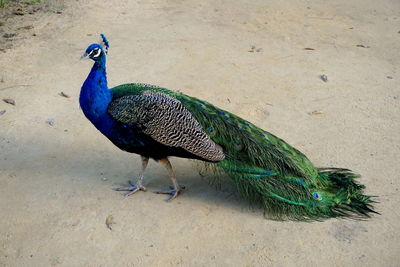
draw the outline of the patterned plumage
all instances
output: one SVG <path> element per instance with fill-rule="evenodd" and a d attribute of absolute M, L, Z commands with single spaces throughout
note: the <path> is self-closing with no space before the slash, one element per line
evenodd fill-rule
<path fill-rule="evenodd" d="M 266 217 L 274 219 L 317 220 L 333 217 L 351 216 L 355 218 L 368 217 L 370 213 L 374 213 L 371 206 L 371 197 L 363 194 L 364 186 L 355 182 L 357 175 L 346 169 L 318 169 L 300 152 L 282 140 L 229 112 L 222 110 L 207 102 L 181 93 L 156 86 L 141 84 L 126 84 L 108 89 L 105 76 L 105 53 L 97 50 L 92 53 L 93 49 L 101 49 L 100 45 L 93 44 L 85 51 L 95 62 L 91 72 L 82 87 L 80 100 L 83 111 L 96 127 L 117 146 L 122 149 L 142 156 L 142 170 L 136 184 L 117 190 L 127 190 L 131 193 L 145 189 L 142 184 L 143 174 L 149 158 L 159 160 L 167 169 L 175 189 L 161 192 L 171 194 L 173 199 L 182 189 L 178 184 L 167 157 L 174 156 L 196 159 L 206 161 L 216 175 L 228 175 L 245 198 L 264 207 Z"/>
<path fill-rule="evenodd" d="M 139 95 L 129 95 L 117 99 L 110 104 L 108 111 L 115 120 L 131 126 L 135 125 L 139 130 L 148 135 L 156 141 L 167 146 L 180 147 L 204 160 L 211 161 L 221 161 L 225 157 L 221 147 L 211 140 L 209 136 L 204 132 L 201 126 L 188 110 L 177 100 L 164 94 L 146 91 Z"/>

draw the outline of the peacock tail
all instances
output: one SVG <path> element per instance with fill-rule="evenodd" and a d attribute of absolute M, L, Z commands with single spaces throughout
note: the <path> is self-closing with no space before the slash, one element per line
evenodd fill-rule
<path fill-rule="evenodd" d="M 213 164 L 213 170 L 218 174 L 227 174 L 232 180 L 243 197 L 254 203 L 260 204 L 264 209 L 264 213 L 267 218 L 279 220 L 289 219 L 294 220 L 320 220 L 335 217 L 345 217 L 362 218 L 369 217 L 371 213 L 376 213 L 371 206 L 372 201 L 371 196 L 363 195 L 364 186 L 359 184 L 354 180 L 360 176 L 346 169 L 319 169 L 313 166 L 306 156 L 281 139 L 245 120 L 229 112 L 218 108 L 207 102 L 178 92 L 155 86 L 144 84 L 124 84 L 111 89 L 114 99 L 131 95 L 140 95 L 146 92 L 161 93 L 169 96 L 179 101 L 200 124 L 203 129 L 214 142 L 223 148 L 225 159 Z"/>

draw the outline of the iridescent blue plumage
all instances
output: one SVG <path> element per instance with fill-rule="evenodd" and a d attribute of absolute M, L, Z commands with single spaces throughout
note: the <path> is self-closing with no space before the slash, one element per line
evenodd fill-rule
<path fill-rule="evenodd" d="M 107 110 L 108 106 L 112 99 L 112 91 L 109 90 L 107 84 L 105 64 L 106 62 L 106 58 L 101 49 L 102 47 L 98 44 L 91 44 L 85 52 L 85 56 L 91 56 L 90 53 L 95 53 L 95 48 L 99 49 L 100 53 L 97 57 L 93 57 L 95 62 L 90 72 L 81 89 L 80 96 L 80 105 L 86 117 L 104 134 L 109 134 L 112 124 L 112 118 L 108 115 Z"/>
<path fill-rule="evenodd" d="M 103 49 L 100 44 L 92 44 L 87 49 L 83 57 L 89 57 L 95 61 L 95 62 L 90 72 L 81 89 L 79 101 L 84 114 L 91 121 L 93 125 L 117 146 L 123 149 L 123 146 L 144 146 L 143 142 L 137 138 L 136 132 L 129 126 L 118 123 L 110 115 L 107 111 L 110 104 L 113 98 L 112 90 L 109 89 L 107 85 L 106 68 L 106 57 Z M 95 56 L 97 52 L 99 55 Z"/>

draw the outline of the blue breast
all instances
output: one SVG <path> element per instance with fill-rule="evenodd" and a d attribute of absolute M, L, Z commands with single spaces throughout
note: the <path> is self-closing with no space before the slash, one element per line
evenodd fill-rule
<path fill-rule="evenodd" d="M 116 145 L 122 148 L 124 146 L 143 146 L 144 144 L 134 127 L 122 124 L 114 120 L 107 111 L 109 105 L 113 98 L 112 91 L 108 89 L 105 67 L 105 56 L 104 59 L 99 61 L 94 64 L 90 72 L 81 89 L 79 101 L 84 114 L 101 133 L 102 133 Z"/>

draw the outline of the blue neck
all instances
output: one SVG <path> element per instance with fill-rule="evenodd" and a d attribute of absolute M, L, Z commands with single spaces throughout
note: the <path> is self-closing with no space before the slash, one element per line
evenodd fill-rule
<path fill-rule="evenodd" d="M 103 134 L 108 135 L 113 121 L 110 115 L 108 115 L 107 110 L 108 106 L 112 99 L 112 91 L 108 89 L 107 83 L 106 72 L 106 65 L 105 67 L 106 60 L 105 55 L 102 55 L 94 64 L 90 72 L 81 89 L 79 102 L 82 109 L 85 115 Z"/>

